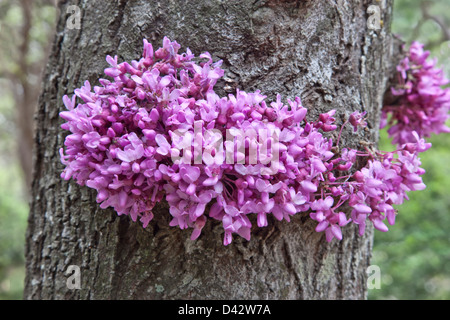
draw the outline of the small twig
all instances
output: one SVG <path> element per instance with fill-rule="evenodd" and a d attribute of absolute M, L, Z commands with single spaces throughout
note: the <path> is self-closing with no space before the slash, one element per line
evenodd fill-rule
<path fill-rule="evenodd" d="M 442 37 L 441 41 L 450 41 L 450 29 L 446 24 L 442 18 L 434 15 L 430 14 L 429 9 L 430 2 L 428 1 L 425 1 L 421 2 L 421 7 L 422 15 L 425 20 L 431 20 L 435 22 L 440 28 L 442 32 Z"/>

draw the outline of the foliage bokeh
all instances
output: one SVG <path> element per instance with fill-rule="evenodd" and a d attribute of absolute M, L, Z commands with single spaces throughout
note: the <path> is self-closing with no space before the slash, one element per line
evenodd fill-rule
<path fill-rule="evenodd" d="M 46 58 L 55 23 L 56 11 L 54 1 L 48 0 L 0 0 L 0 299 L 21 299 L 22 295 L 25 272 L 24 263 L 24 251 L 25 235 L 28 213 L 28 189 L 25 182 L 29 177 L 30 170 L 24 170 L 24 159 L 30 165 L 32 138 L 32 118 L 41 83 L 41 75 Z M 25 137 L 23 130 L 24 126 L 28 131 Z"/>

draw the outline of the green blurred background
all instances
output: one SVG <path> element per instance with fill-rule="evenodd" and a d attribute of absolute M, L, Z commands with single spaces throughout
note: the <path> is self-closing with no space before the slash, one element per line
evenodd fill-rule
<path fill-rule="evenodd" d="M 0 299 L 22 299 L 24 273 L 24 245 L 28 208 L 28 195 L 25 181 L 29 173 L 24 171 L 18 156 L 18 146 L 23 145 L 24 138 L 20 136 L 20 120 L 23 116 L 17 107 L 23 100 L 24 91 L 33 98 L 32 91 L 39 92 L 42 68 L 45 64 L 55 22 L 58 13 L 55 7 L 55 1 L 35 0 L 0 0 Z M 450 191 L 450 134 L 431 137 L 433 147 L 422 155 L 422 163 L 427 172 L 423 177 L 428 189 L 410 193 L 410 200 L 400 207 L 396 225 L 387 233 L 375 232 L 372 264 L 380 266 L 382 280 L 380 289 L 369 290 L 369 299 L 450 299 Z M 413 39 L 424 43 L 450 77 L 450 4 L 448 0 L 433 1 L 415 0 L 395 0 L 393 32 L 399 35 L 409 44 Z M 386 150 L 393 149 L 385 132 L 381 132 L 380 149 Z"/>
<path fill-rule="evenodd" d="M 427 189 L 409 193 L 410 200 L 397 207 L 399 213 L 395 225 L 390 227 L 390 231 L 385 233 L 375 231 L 372 264 L 380 266 L 382 280 L 380 289 L 369 290 L 369 299 L 450 299 L 450 134 L 442 134 L 426 139 L 434 145 L 428 151 L 421 154 L 422 167 L 427 171 L 423 176 Z M 408 44 L 415 40 L 425 44 L 426 48 L 431 51 L 431 56 L 438 58 L 438 65 L 445 70 L 447 77 L 450 77 L 450 1 L 394 0 L 394 15 L 392 29 L 393 33 L 397 34 Z M 385 130 L 380 133 L 380 150 L 393 150 Z"/>

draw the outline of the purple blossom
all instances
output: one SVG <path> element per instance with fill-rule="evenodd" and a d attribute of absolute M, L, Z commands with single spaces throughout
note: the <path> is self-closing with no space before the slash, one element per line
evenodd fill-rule
<path fill-rule="evenodd" d="M 201 62 L 196 63 L 190 49 L 179 55 L 180 45 L 164 37 L 163 47 L 156 50 L 145 40 L 141 60 L 119 63 L 117 57 L 107 57 L 108 66 L 104 74 L 114 80 L 99 79 L 100 85 L 92 88 L 88 81 L 70 98 L 64 95 L 63 102 L 68 111 L 61 112 L 62 128 L 70 132 L 60 150 L 61 160 L 66 167 L 60 177 L 97 190 L 97 200 L 101 208 L 113 207 L 119 215 L 129 215 L 133 221 L 139 220 L 145 228 L 153 218 L 152 208 L 163 199 L 168 202 L 171 219 L 169 225 L 192 230 L 191 239 L 196 240 L 209 219 L 221 220 L 224 231 L 224 245 L 231 243 L 234 233 L 250 241 L 252 224 L 250 217 L 254 214 L 258 228 L 268 226 L 271 215 L 278 220 L 290 221 L 290 217 L 300 212 L 309 213 L 310 218 L 317 222 L 316 231 L 325 233 L 326 240 L 342 239 L 342 228 L 351 223 L 358 224 L 362 235 L 368 220 L 380 231 L 387 231 L 385 220 L 391 225 L 395 222 L 396 212 L 392 205 L 401 204 L 407 197 L 406 192 L 424 189 L 418 153 L 426 151 L 430 146 L 422 137 L 431 131 L 441 132 L 443 111 L 447 106 L 448 93 L 436 87 L 445 83 L 417 45 L 412 46 L 409 58 L 398 69 L 403 80 L 410 73 L 419 80 L 402 89 L 409 95 L 403 106 L 419 101 L 428 108 L 418 107 L 410 113 L 402 109 L 385 109 L 384 115 L 391 112 L 398 121 L 391 130 L 397 142 L 403 142 L 394 153 L 342 148 L 342 153 L 337 153 L 336 142 L 325 133 L 337 129 L 335 110 L 320 114 L 317 120 L 307 120 L 307 111 L 297 97 L 284 103 L 280 95 L 270 104 L 260 91 L 249 93 L 238 90 L 235 95 L 220 98 L 213 89 L 223 74 L 220 61 L 214 63 L 209 53 L 200 54 Z M 366 126 L 365 113 L 353 112 L 348 121 L 355 130 Z M 352 170 L 360 157 L 366 157 L 366 167 Z M 339 208 L 345 203 L 353 209 L 349 218 Z M 420 63 L 423 70 L 417 69 L 411 70 L 410 63 Z M 433 129 L 425 129 L 430 123 Z"/>
<path fill-rule="evenodd" d="M 408 143 L 418 141 L 414 131 L 421 138 L 428 137 L 433 133 L 437 134 L 445 132 L 450 132 L 450 128 L 446 127 L 446 122 L 449 117 L 450 103 L 450 88 L 442 88 L 450 82 L 445 78 L 443 70 L 436 67 L 436 60 L 427 60 L 429 52 L 423 50 L 424 45 L 414 41 L 409 48 L 408 56 L 403 59 L 397 68 L 400 80 L 398 86 L 392 88 L 392 94 L 398 97 L 395 104 L 384 106 L 382 110 L 382 118 L 381 127 L 387 126 L 388 122 L 390 126 L 388 133 L 393 139 L 394 144 L 402 145 Z"/>

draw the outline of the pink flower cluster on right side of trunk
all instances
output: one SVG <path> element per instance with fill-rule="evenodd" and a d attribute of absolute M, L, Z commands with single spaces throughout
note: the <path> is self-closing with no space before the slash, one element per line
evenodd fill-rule
<path fill-rule="evenodd" d="M 293 215 L 304 212 L 317 222 L 316 232 L 325 232 L 326 240 L 342 239 L 342 228 L 351 223 L 357 224 L 362 235 L 369 220 L 380 231 L 387 231 L 386 221 L 391 225 L 395 223 L 396 211 L 393 206 L 403 203 L 409 191 L 425 189 L 421 176 L 425 172 L 420 166 L 419 154 L 431 146 L 422 138 L 429 133 L 446 131 L 442 125 L 447 118 L 448 92 L 436 87 L 444 82 L 425 59 L 425 55 L 415 44 L 408 59 L 422 63 L 425 76 L 420 76 L 420 96 L 407 97 L 408 104 L 414 102 L 413 115 L 406 111 L 407 105 L 385 107 L 384 114 L 391 113 L 397 121 L 390 132 L 399 146 L 395 152 L 381 152 L 365 147 L 361 150 L 338 147 L 342 128 L 349 123 L 355 131 L 366 126 L 366 112 L 352 112 L 341 126 L 338 139 L 334 140 L 325 134 L 338 129 L 334 110 L 323 113 L 316 119 L 308 119 L 307 112 L 298 97 L 283 103 L 281 96 L 269 103 L 260 91 L 249 93 L 239 90 L 233 95 L 219 97 L 213 88 L 223 75 L 221 61 L 213 63 L 210 53 L 201 54 L 197 63 L 190 49 L 179 55 L 180 44 L 165 38 L 162 47 L 155 51 L 145 39 L 143 55 L 139 61 L 117 63 L 117 57 L 106 57 L 109 66 L 104 74 L 114 80 L 99 79 L 100 85 L 93 88 L 88 81 L 70 98 L 64 95 L 63 102 L 68 110 L 59 114 L 65 121 L 61 128 L 70 132 L 60 153 L 65 168 L 61 176 L 65 180 L 73 179 L 79 184 L 97 190 L 97 201 L 102 208 L 112 207 L 120 215 L 129 215 L 133 221 L 140 220 L 145 228 L 153 218 L 153 207 L 164 199 L 169 203 L 172 226 L 192 229 L 191 239 L 197 239 L 209 219 L 221 220 L 224 230 L 224 245 L 229 245 L 234 233 L 250 241 L 252 228 L 268 226 L 270 215 L 277 220 L 289 220 Z M 399 69 L 405 73 L 404 80 L 417 76 L 418 67 L 411 68 L 405 59 Z M 356 168 L 357 159 L 362 157 L 367 165 L 361 169 Z M 340 207 L 349 205 L 353 210 L 347 216 Z M 412 80 L 410 92 L 419 91 Z M 253 214 L 257 223 L 253 225 L 250 218 Z M 439 112 L 430 112 L 433 105 Z M 418 106 L 426 100 L 426 107 Z"/>
<path fill-rule="evenodd" d="M 450 82 L 446 78 L 442 69 L 436 67 L 436 59 L 428 59 L 430 52 L 423 49 L 424 45 L 417 42 L 413 42 L 410 47 L 407 55 L 397 67 L 399 82 L 397 86 L 392 88 L 392 94 L 398 98 L 395 104 L 384 106 L 382 110 L 382 118 L 381 127 L 389 126 L 388 133 L 393 139 L 392 143 L 400 145 L 418 141 L 414 131 L 420 138 L 428 137 L 433 133 L 437 134 L 450 132 L 450 128 L 445 125 L 449 117 L 450 103 L 450 88 L 443 88 Z"/>

